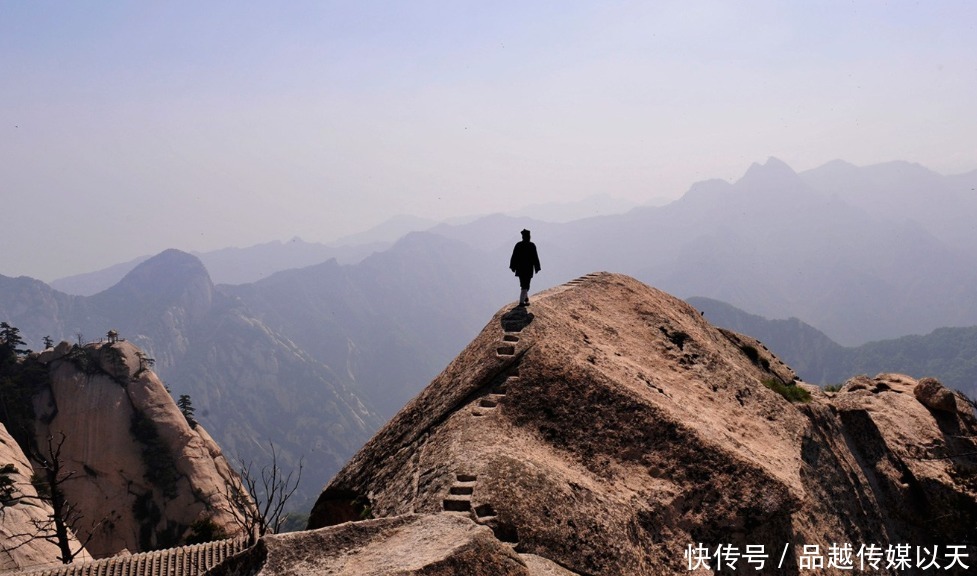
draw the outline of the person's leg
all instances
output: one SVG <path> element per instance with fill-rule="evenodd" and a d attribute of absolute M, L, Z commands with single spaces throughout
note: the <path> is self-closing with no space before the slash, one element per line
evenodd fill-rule
<path fill-rule="evenodd" d="M 522 305 L 528 305 L 528 294 L 531 280 L 532 276 L 520 276 L 520 284 L 521 290 L 519 303 Z"/>

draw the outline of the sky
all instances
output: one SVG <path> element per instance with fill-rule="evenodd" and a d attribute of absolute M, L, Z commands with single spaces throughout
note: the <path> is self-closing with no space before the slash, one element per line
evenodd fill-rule
<path fill-rule="evenodd" d="M 444 219 L 606 194 L 638 203 L 681 196 L 694 182 L 713 178 L 736 180 L 753 164 L 774 156 L 801 172 L 839 158 L 860 166 L 903 159 L 948 175 L 977 169 L 977 1 L 838 1 L 462 1 L 88 1 L 0 0 L 0 274 L 51 280 L 171 249 L 202 251 L 297 238 L 320 243 L 369 228 L 399 213 Z"/>

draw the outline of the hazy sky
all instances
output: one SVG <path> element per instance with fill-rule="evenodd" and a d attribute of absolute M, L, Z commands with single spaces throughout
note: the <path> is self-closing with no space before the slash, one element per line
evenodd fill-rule
<path fill-rule="evenodd" d="M 840 158 L 859 165 L 906 159 L 946 174 L 977 169 L 977 2 L 839 1 L 529 1 L 161 2 L 0 0 L 0 274 L 50 280 L 167 249 L 206 250 L 300 237 L 320 242 L 370 227 L 398 212 L 439 218 L 497 211 L 603 193 L 640 202 L 660 196 L 678 197 L 698 179 L 738 179 L 752 162 L 776 156 L 800 171 Z"/>

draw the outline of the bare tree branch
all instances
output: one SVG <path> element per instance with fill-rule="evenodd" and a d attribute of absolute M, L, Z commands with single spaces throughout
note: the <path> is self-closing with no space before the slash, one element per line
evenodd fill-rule
<path fill-rule="evenodd" d="M 285 506 L 296 490 L 300 482 L 303 466 L 301 459 L 297 470 L 292 470 L 286 475 L 278 463 L 278 453 L 273 443 L 269 443 L 271 450 L 272 462 L 256 471 L 253 461 L 246 461 L 239 456 L 239 477 L 225 481 L 224 495 L 231 507 L 230 511 L 236 522 L 248 539 L 248 544 L 252 545 L 265 534 L 278 532 L 289 517 L 284 511 Z"/>
<path fill-rule="evenodd" d="M 59 547 L 59 560 L 65 564 L 72 562 L 83 551 L 102 525 L 109 517 L 91 523 L 84 532 L 79 529 L 83 526 L 84 517 L 75 503 L 69 501 L 63 490 L 64 484 L 76 477 L 76 471 L 66 468 L 62 453 L 67 437 L 64 432 L 60 432 L 60 438 L 56 439 L 54 435 L 47 436 L 44 448 L 34 445 L 28 446 L 27 456 L 35 463 L 35 479 L 33 483 L 37 496 L 27 496 L 23 490 L 19 490 L 19 495 L 3 502 L 4 507 L 34 500 L 48 504 L 52 510 L 44 519 L 32 519 L 34 531 L 15 534 L 3 546 L 5 550 L 10 551 L 17 549 L 36 539 L 42 539 Z M 72 534 L 80 545 L 72 547 Z M 24 538 L 22 542 L 14 543 L 18 538 Z"/>

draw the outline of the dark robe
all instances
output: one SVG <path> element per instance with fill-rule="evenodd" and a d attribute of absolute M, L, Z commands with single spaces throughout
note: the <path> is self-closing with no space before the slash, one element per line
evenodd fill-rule
<path fill-rule="evenodd" d="M 522 280 L 527 280 L 533 277 L 534 272 L 539 272 L 541 268 L 535 244 L 528 240 L 522 240 L 515 245 L 510 260 L 510 269 Z"/>

